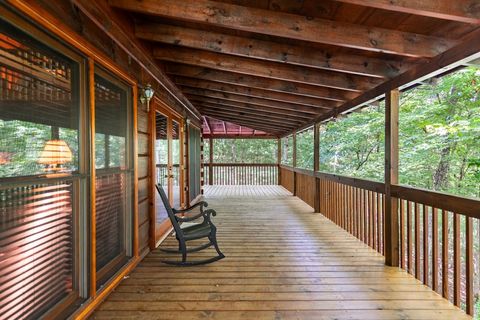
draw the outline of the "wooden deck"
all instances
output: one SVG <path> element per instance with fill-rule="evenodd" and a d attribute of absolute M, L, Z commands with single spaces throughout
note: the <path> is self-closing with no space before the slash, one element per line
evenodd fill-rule
<path fill-rule="evenodd" d="M 248 192 L 241 188 L 210 188 L 207 193 L 210 206 L 218 211 L 216 222 L 220 247 L 226 255 L 225 259 L 207 266 L 184 268 L 162 265 L 159 260 L 166 256 L 158 250 L 151 253 L 97 310 L 92 319 L 221 319 L 234 320 L 239 319 L 272 320 L 291 319 L 471 319 L 404 271 L 384 266 L 384 258 L 319 214 L 315 214 L 309 206 L 280 187 L 250 187 Z M 174 238 L 168 237 L 163 246 L 176 246 Z M 195 255 L 205 257 L 210 252 Z"/>

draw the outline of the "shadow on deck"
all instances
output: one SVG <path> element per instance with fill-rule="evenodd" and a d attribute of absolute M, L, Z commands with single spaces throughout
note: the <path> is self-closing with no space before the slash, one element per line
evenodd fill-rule
<path fill-rule="evenodd" d="M 227 258 L 210 265 L 187 268 L 166 266 L 159 262 L 166 255 L 158 250 L 149 254 L 127 279 L 123 281 L 93 315 L 91 319 L 256 319 L 316 319 L 472 319 L 401 269 L 385 266 L 383 257 L 348 233 L 318 213 L 313 213 L 313 209 L 281 187 L 275 186 L 208 187 L 205 193 L 210 207 L 217 209 L 218 215 L 214 220 L 218 228 L 218 241 Z M 170 236 L 162 246 L 176 246 L 176 241 Z M 198 256 L 215 255 L 212 251 L 194 254 Z"/>

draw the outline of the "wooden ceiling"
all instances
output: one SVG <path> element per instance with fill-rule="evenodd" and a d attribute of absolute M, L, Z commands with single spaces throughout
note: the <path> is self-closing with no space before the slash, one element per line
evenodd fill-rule
<path fill-rule="evenodd" d="M 480 5 L 477 0 L 405 0 L 401 1 L 379 0 L 224 0 L 220 1 L 198 0 L 140 0 L 109 0 L 109 6 L 126 12 L 130 16 L 136 37 L 150 47 L 153 56 L 190 101 L 203 115 L 279 136 L 310 123 L 315 119 L 326 118 L 359 101 L 362 96 L 374 96 L 375 88 L 380 88 L 403 74 L 431 61 L 446 51 L 462 43 L 464 39 L 477 31 L 480 25 Z"/>
<path fill-rule="evenodd" d="M 234 123 L 222 120 L 217 119 L 213 117 L 207 116 L 202 117 L 203 122 L 202 125 L 204 138 L 250 138 L 273 138 L 272 135 L 263 131 L 253 129 L 243 125 L 239 125 Z"/>

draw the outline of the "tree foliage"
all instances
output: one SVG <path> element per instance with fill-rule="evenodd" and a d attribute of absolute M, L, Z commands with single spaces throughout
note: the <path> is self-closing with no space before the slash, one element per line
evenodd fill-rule
<path fill-rule="evenodd" d="M 277 139 L 213 139 L 214 163 L 277 163 Z M 208 157 L 208 153 L 204 153 L 206 159 Z"/>
<path fill-rule="evenodd" d="M 480 85 L 478 79 L 480 72 L 477 68 L 468 67 L 401 93 L 399 127 L 399 179 L 402 184 L 466 196 L 480 197 L 480 106 L 478 96 Z M 382 181 L 384 176 L 384 102 L 374 106 L 368 106 L 343 118 L 337 119 L 322 125 L 320 133 L 320 169 L 327 172 Z"/>

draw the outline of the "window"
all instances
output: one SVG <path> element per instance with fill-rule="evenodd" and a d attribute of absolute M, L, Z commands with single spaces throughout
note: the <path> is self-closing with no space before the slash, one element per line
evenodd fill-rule
<path fill-rule="evenodd" d="M 296 166 L 303 169 L 314 170 L 314 128 L 310 127 L 298 133 L 296 137 Z"/>
<path fill-rule="evenodd" d="M 34 37 L 0 19 L 0 277 L 2 284 L 0 295 L 1 318 L 38 318 L 52 308 L 59 312 L 66 309 L 72 302 L 79 300 L 79 273 L 76 267 L 82 265 L 76 249 L 80 236 L 76 234 L 77 222 L 81 212 L 77 203 L 87 200 L 86 195 L 79 192 L 86 179 L 80 175 L 81 160 L 79 154 L 81 131 L 79 127 L 80 113 L 79 70 L 83 60 L 72 52 L 39 33 Z M 22 22 L 15 23 L 31 32 L 30 27 Z"/>
<path fill-rule="evenodd" d="M 129 236 L 131 232 L 132 194 L 133 167 L 131 157 L 132 153 L 131 146 L 131 120 L 130 95 L 129 88 L 109 74 L 100 69 L 95 71 L 95 138 L 96 190 L 96 249 L 97 289 L 117 271 L 126 261 L 129 254 Z"/>
<path fill-rule="evenodd" d="M 291 135 L 281 139 L 281 164 L 289 166 L 293 166 L 293 136 Z"/>

